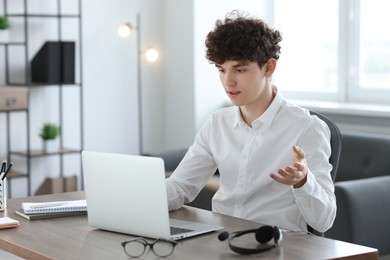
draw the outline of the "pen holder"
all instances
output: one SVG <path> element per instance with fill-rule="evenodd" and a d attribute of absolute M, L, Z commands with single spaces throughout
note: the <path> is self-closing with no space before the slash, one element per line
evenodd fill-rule
<path fill-rule="evenodd" d="M 0 211 L 4 211 L 7 207 L 7 178 L 4 178 L 2 181 L 0 178 Z"/>

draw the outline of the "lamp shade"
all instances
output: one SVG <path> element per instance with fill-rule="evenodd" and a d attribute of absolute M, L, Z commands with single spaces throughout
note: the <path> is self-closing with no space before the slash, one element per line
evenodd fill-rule
<path fill-rule="evenodd" d="M 158 60 L 159 56 L 159 52 L 155 49 L 154 48 L 150 48 L 145 51 L 145 56 L 146 60 L 150 62 L 154 62 Z"/>
<path fill-rule="evenodd" d="M 133 28 L 133 26 L 129 23 L 125 23 L 121 25 L 118 29 L 118 34 L 122 37 L 128 37 L 130 34 Z"/>

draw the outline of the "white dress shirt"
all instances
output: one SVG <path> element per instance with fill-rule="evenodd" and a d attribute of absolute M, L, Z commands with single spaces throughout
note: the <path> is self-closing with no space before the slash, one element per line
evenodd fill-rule
<path fill-rule="evenodd" d="M 253 122 L 251 128 L 244 122 L 240 114 L 239 107 L 235 106 L 221 109 L 209 117 L 196 136 L 194 142 L 177 168 L 166 182 L 169 205 L 169 210 L 174 210 L 193 200 L 218 168 L 220 176 L 220 187 L 212 199 L 212 211 L 283 228 L 291 230 L 307 230 L 307 224 L 320 232 L 324 232 L 332 226 L 336 213 L 336 201 L 334 193 L 334 186 L 330 174 L 332 167 L 328 161 L 331 153 L 330 142 L 330 130 L 326 124 L 315 116 L 311 116 L 307 110 L 289 103 L 285 100 L 279 91 L 274 87 L 275 97 L 268 109 L 257 119 Z M 269 176 L 270 173 L 277 173 L 278 169 L 292 164 L 294 155 L 292 148 L 293 144 L 301 147 L 305 153 L 309 169 L 306 182 L 302 187 L 295 189 L 291 186 L 278 183 Z"/>

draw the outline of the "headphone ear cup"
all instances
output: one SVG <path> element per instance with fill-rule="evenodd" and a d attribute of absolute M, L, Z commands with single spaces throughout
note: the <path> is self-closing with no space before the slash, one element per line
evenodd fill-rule
<path fill-rule="evenodd" d="M 228 239 L 229 237 L 229 233 L 225 231 L 226 232 L 223 232 L 218 235 L 218 239 L 221 241 L 224 241 Z"/>
<path fill-rule="evenodd" d="M 260 243 L 263 244 L 264 244 L 268 242 L 273 238 L 274 238 L 274 228 L 271 226 L 265 225 L 267 226 L 262 226 L 256 230 L 255 235 L 256 240 Z"/>
<path fill-rule="evenodd" d="M 274 241 L 276 245 L 278 245 L 282 239 L 282 235 L 280 229 L 276 226 L 274 226 Z"/>

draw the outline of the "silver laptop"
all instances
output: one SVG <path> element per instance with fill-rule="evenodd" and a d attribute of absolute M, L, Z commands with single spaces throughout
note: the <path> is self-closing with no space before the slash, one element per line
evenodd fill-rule
<path fill-rule="evenodd" d="M 89 225 L 101 229 L 134 235 L 153 238 L 180 239 L 222 229 L 222 227 L 218 226 L 173 219 L 169 219 L 167 196 L 166 192 L 164 163 L 161 158 L 142 156 L 83 151 L 82 158 L 83 172 Z"/>

